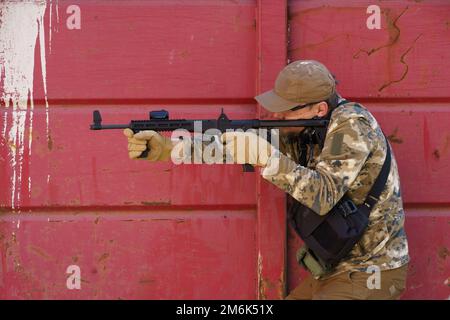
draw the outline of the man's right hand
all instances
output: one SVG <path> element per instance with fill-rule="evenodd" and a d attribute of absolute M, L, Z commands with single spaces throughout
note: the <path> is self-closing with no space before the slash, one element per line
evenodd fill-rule
<path fill-rule="evenodd" d="M 150 130 L 141 131 L 135 134 L 133 132 L 131 129 L 128 128 L 123 131 L 128 140 L 128 153 L 130 159 L 146 159 L 150 161 L 166 161 L 170 159 L 171 151 L 173 147 L 172 141 L 168 138 L 161 135 L 158 132 Z M 149 150 L 147 158 L 138 158 L 148 147 Z"/>

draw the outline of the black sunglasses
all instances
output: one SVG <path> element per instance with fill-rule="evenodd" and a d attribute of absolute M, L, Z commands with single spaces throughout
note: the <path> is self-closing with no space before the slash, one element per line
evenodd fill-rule
<path fill-rule="evenodd" d="M 289 110 L 292 111 L 296 111 L 307 107 L 318 103 L 319 102 L 312 102 L 314 103 L 310 103 L 302 105 L 297 106 Z"/>

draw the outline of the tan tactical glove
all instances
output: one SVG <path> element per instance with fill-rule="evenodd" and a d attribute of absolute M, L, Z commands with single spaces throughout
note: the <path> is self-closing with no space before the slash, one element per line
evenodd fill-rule
<path fill-rule="evenodd" d="M 170 158 L 173 145 L 172 141 L 168 138 L 159 134 L 158 132 L 150 130 L 141 131 L 135 134 L 133 132 L 131 129 L 128 128 L 123 131 L 124 135 L 128 138 L 128 153 L 130 159 L 146 159 L 150 161 L 168 161 Z M 150 150 L 146 158 L 137 158 L 148 148 Z"/>
<path fill-rule="evenodd" d="M 276 150 L 266 139 L 262 138 L 255 133 L 251 132 L 227 132 L 221 135 L 222 142 L 225 143 L 226 153 L 232 157 L 233 163 L 242 164 L 248 164 L 265 167 L 270 157 Z"/>
<path fill-rule="evenodd" d="M 288 173 L 295 169 L 297 165 L 294 161 L 282 153 L 265 139 L 252 132 L 231 132 L 229 133 L 224 133 L 221 137 L 222 142 L 226 142 L 225 146 L 226 154 L 232 157 L 233 163 L 244 164 L 250 164 L 255 166 L 259 166 L 264 168 L 261 172 L 262 176 L 267 179 L 275 175 Z"/>

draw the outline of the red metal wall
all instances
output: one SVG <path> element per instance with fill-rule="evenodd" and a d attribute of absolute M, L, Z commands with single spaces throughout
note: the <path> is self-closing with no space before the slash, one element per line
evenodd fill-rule
<path fill-rule="evenodd" d="M 406 231 L 408 236 L 411 261 L 405 299 L 447 299 L 450 295 L 450 261 L 449 257 L 450 239 L 450 181 L 449 151 L 450 135 L 450 75 L 448 71 L 450 66 L 450 35 L 449 31 L 450 1 L 439 1 L 299 1 L 289 1 L 290 42 L 288 51 L 290 60 L 305 59 L 316 59 L 325 63 L 340 81 L 338 89 L 344 97 L 362 103 L 373 112 L 391 142 L 398 162 L 406 217 Z M 289 288 L 294 287 L 298 283 L 299 269 L 294 260 L 294 253 L 299 243 L 293 233 L 289 231 Z M 378 5 L 381 10 L 381 30 L 369 30 L 366 26 L 366 20 L 371 15 L 365 12 L 369 5 Z"/>
<path fill-rule="evenodd" d="M 393 1 L 389 2 L 341 1 L 336 5 L 321 1 L 60 1 L 45 2 L 41 22 L 32 9 L 22 8 L 24 14 L 12 19 L 11 1 L 1 4 L 0 40 L 4 53 L 0 52 L 0 90 L 2 115 L 0 151 L 0 298 L 129 299 L 134 298 L 157 299 L 280 298 L 298 282 L 300 273 L 292 258 L 299 241 L 286 228 L 284 217 L 284 195 L 254 173 L 242 173 L 240 166 L 151 164 L 127 159 L 125 139 L 119 131 L 92 132 L 88 129 L 94 109 L 100 109 L 105 122 L 120 123 L 145 117 L 150 109 L 167 108 L 173 118 L 216 118 L 222 106 L 232 119 L 268 116 L 255 104 L 254 95 L 272 87 L 276 75 L 289 59 L 311 58 L 323 61 L 339 78 L 342 95 L 368 105 L 391 138 L 399 164 L 405 202 L 412 263 L 406 298 L 445 298 L 449 297 L 448 223 L 448 181 L 442 178 L 448 175 L 449 110 L 448 103 L 448 26 L 449 6 L 446 1 Z M 368 4 L 379 4 L 382 9 L 382 30 L 367 30 L 366 24 Z M 66 268 L 76 264 L 81 270 L 81 289 L 68 290 Z M 24 33 L 35 39 L 30 56 L 34 57 L 31 72 L 17 67 L 31 63 L 21 46 Z M 70 30 L 65 24 L 72 14 L 68 8 L 75 3 L 81 10 L 81 29 Z M 36 23 L 36 34 L 23 26 Z M 15 102 L 24 109 L 14 111 Z"/>
<path fill-rule="evenodd" d="M 16 51 L 23 55 L 21 33 L 32 33 L 23 25 L 36 23 L 32 89 L 26 91 L 3 85 L 0 196 L 0 298 L 35 298 L 39 299 L 68 298 L 227 299 L 281 297 L 284 284 L 285 229 L 281 193 L 275 193 L 272 186 L 259 187 L 260 178 L 254 173 L 243 174 L 240 166 L 151 164 L 127 159 L 126 140 L 120 131 L 94 132 L 89 130 L 93 109 L 101 109 L 105 122 L 122 123 L 147 117 L 148 111 L 163 107 L 170 111 L 172 118 L 217 118 L 222 107 L 231 118 L 253 118 L 259 116 L 253 97 L 259 90 L 267 90 L 277 72 L 285 63 L 286 37 L 277 35 L 285 31 L 285 3 L 245 1 L 87 1 L 47 1 L 42 16 L 36 15 L 36 4 L 2 3 L 3 31 L 2 45 L 4 49 L 2 84 L 8 84 L 10 79 L 26 78 L 25 71 L 13 67 Z M 71 265 L 79 266 L 81 271 L 81 290 L 68 290 L 66 268 Z M 81 29 L 69 29 L 66 25 L 73 15 L 69 7 L 77 4 L 81 14 Z M 15 123 L 21 116 L 13 105 L 28 98 L 31 91 L 31 100 L 22 112 L 26 117 L 24 123 Z M 270 65 L 264 71 L 257 58 L 267 60 Z M 22 11 L 14 18 L 10 17 L 18 5 Z"/>

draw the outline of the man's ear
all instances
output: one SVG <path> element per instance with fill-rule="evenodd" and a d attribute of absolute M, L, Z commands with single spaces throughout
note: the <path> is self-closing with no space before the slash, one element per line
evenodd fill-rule
<path fill-rule="evenodd" d="M 329 109 L 328 106 L 327 102 L 323 101 L 317 104 L 317 112 L 318 110 L 317 116 L 319 117 L 323 117 L 327 115 Z"/>

